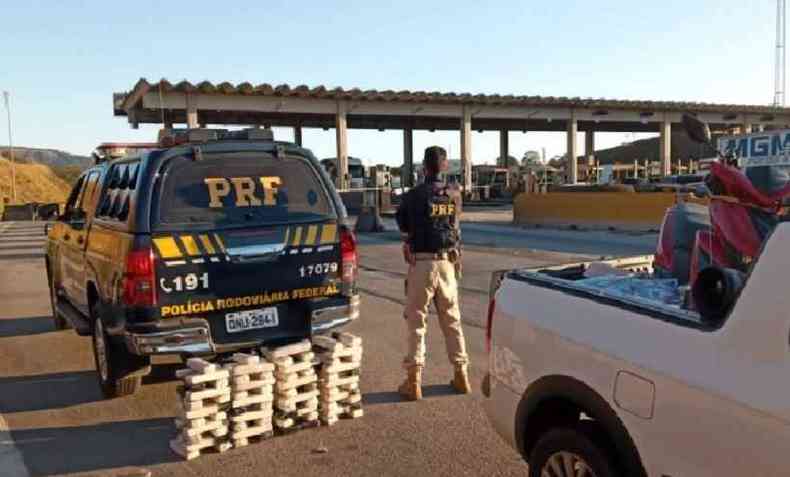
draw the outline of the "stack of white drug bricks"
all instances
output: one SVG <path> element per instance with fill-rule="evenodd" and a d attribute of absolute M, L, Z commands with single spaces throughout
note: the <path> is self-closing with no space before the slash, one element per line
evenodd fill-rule
<path fill-rule="evenodd" d="M 176 426 L 180 434 L 170 442 L 171 449 L 188 460 L 196 458 L 205 450 L 224 452 L 232 446 L 227 440 L 228 426 L 226 409 L 231 399 L 231 389 L 229 385 L 229 372 L 200 358 L 190 358 L 187 362 L 187 368 L 177 371 L 177 376 L 184 382 L 178 389 L 179 398 L 176 419 Z"/>
<path fill-rule="evenodd" d="M 304 340 L 294 344 L 272 349 L 262 348 L 262 354 L 275 365 L 275 393 L 274 406 L 275 410 L 274 421 L 276 428 L 282 431 L 318 425 L 318 389 L 317 376 L 314 368 L 312 348 L 310 341 Z"/>
<path fill-rule="evenodd" d="M 223 365 L 231 374 L 232 404 L 230 438 L 235 448 L 247 446 L 251 439 L 266 439 L 273 435 L 272 419 L 273 413 L 273 405 L 274 365 L 262 359 L 258 356 L 250 354 L 237 353 L 232 356 L 232 362 Z"/>
<path fill-rule="evenodd" d="M 359 386 L 361 362 L 363 349 L 361 338 L 348 333 L 334 333 L 332 337 L 326 336 L 313 336 L 313 343 L 315 351 L 320 362 L 319 373 L 320 398 L 319 409 L 321 421 L 326 425 L 330 426 L 334 424 L 341 418 L 350 419 L 362 417 L 361 394 Z"/>

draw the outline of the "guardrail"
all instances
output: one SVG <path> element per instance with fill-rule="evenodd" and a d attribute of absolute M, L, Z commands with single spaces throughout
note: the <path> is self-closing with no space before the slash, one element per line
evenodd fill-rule
<path fill-rule="evenodd" d="M 56 218 L 62 208 L 62 204 L 54 203 L 42 203 L 32 202 L 24 204 L 5 204 L 0 207 L 0 220 L 7 221 L 50 220 Z"/>

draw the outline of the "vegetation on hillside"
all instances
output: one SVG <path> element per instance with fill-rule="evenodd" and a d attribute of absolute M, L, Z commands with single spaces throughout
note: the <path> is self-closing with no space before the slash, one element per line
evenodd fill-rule
<path fill-rule="evenodd" d="M 76 183 L 77 180 L 84 169 L 83 167 L 75 165 L 67 165 L 63 166 L 52 166 L 50 167 L 54 174 L 55 174 L 68 184 L 71 186 Z"/>
<path fill-rule="evenodd" d="M 17 191 L 17 202 L 21 203 L 34 202 L 48 203 L 53 202 L 61 203 L 65 202 L 71 188 L 70 184 L 56 174 L 48 166 L 40 164 L 15 163 Z M 0 157 L 0 195 L 3 199 L 11 197 L 11 163 L 7 160 Z"/>
<path fill-rule="evenodd" d="M 35 148 L 25 147 L 13 147 L 14 159 L 17 162 L 44 164 L 50 166 L 78 166 L 84 169 L 93 165 L 93 159 L 88 156 L 76 155 L 63 151 L 52 149 Z M 4 157 L 8 160 L 8 151 L 7 146 L 0 146 L 0 157 Z"/>
<path fill-rule="evenodd" d="M 601 164 L 632 164 L 635 159 L 642 161 L 646 159 L 656 161 L 660 161 L 660 137 L 639 140 L 613 148 L 595 151 L 595 156 Z M 691 158 L 698 160 L 704 158 L 715 157 L 716 153 L 711 147 L 694 142 L 683 132 L 673 132 L 671 136 L 671 142 L 672 158 L 681 159 L 685 162 Z"/>

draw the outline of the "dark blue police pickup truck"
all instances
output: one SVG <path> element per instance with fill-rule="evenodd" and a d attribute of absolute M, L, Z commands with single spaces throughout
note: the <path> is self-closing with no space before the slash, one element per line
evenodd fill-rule
<path fill-rule="evenodd" d="M 150 368 L 151 354 L 214 355 L 267 344 L 287 343 L 346 324 L 360 315 L 356 281 L 358 272 L 356 240 L 347 223 L 345 207 L 330 180 L 310 151 L 289 143 L 275 142 L 268 130 L 233 131 L 198 129 L 163 132 L 161 149 L 96 165 L 83 173 L 69 196 L 64 213 L 49 230 L 46 262 L 55 323 L 58 328 L 73 327 L 79 335 L 91 335 L 99 382 L 105 397 L 133 394 Z"/>

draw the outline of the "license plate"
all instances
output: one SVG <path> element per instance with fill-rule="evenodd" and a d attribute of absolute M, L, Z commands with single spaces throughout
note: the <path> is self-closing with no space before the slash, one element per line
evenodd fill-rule
<path fill-rule="evenodd" d="M 261 309 L 249 310 L 225 314 L 227 333 L 233 333 L 264 328 L 277 327 L 279 323 L 277 308 L 275 307 Z"/>

